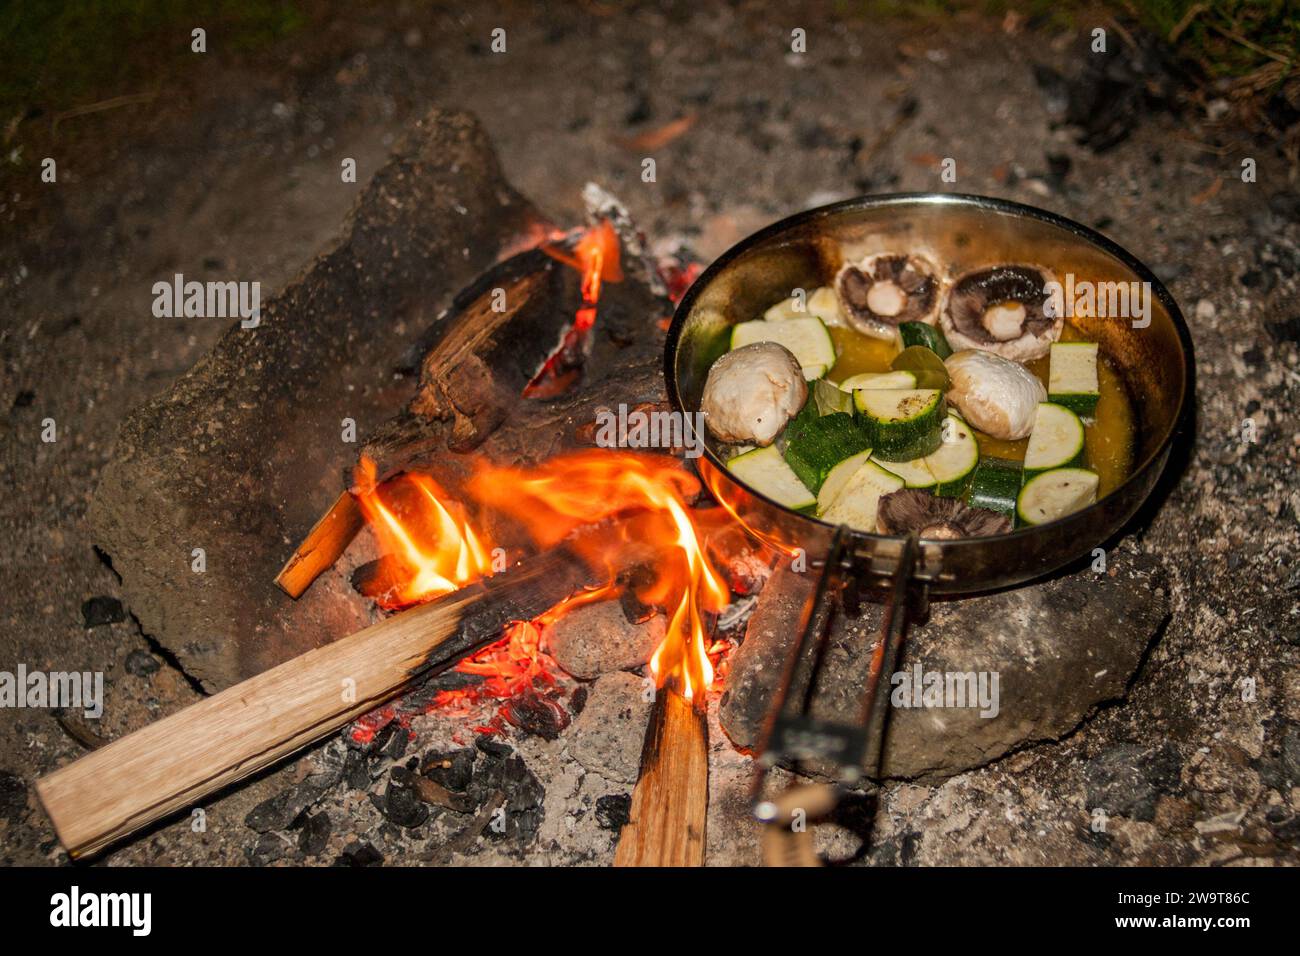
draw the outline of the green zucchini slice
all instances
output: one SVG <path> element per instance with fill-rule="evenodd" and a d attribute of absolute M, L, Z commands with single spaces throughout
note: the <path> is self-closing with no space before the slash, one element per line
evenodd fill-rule
<path fill-rule="evenodd" d="M 925 456 L 937 450 L 942 440 L 942 425 L 947 411 L 943 393 L 935 389 L 856 389 L 854 393 L 855 406 L 877 458 L 889 461 L 907 461 Z"/>
<path fill-rule="evenodd" d="M 1050 401 L 1083 416 L 1090 416 L 1095 412 L 1100 393 L 1097 367 L 1098 355 L 1098 343 L 1072 342 L 1051 344 L 1048 391 Z"/>
<path fill-rule="evenodd" d="M 730 459 L 727 464 L 728 469 L 747 485 L 781 505 L 796 510 L 812 509 L 816 504 L 817 498 L 799 479 L 774 445 L 746 452 Z"/>
<path fill-rule="evenodd" d="M 864 461 L 845 481 L 832 502 L 824 510 L 819 507 L 819 518 L 834 524 L 843 524 L 860 531 L 875 533 L 877 529 L 877 510 L 880 497 L 904 487 L 903 479 L 887 471 L 870 459 Z"/>
<path fill-rule="evenodd" d="M 1082 464 L 1084 448 L 1084 427 L 1078 416 L 1063 406 L 1048 402 L 1037 405 L 1034 425 L 1027 446 L 1024 461 L 1024 471 L 1029 475 L 1056 468 L 1076 466 Z"/>
<path fill-rule="evenodd" d="M 803 369 L 805 378 L 810 380 L 818 378 L 833 365 L 836 359 L 834 344 L 826 327 L 820 319 L 813 317 L 804 317 L 775 321 L 760 320 L 738 323 L 732 329 L 730 346 L 733 350 L 756 342 L 771 341 L 782 345 L 792 353 Z"/>
<path fill-rule="evenodd" d="M 972 430 L 956 413 L 949 412 L 941 432 L 941 444 L 937 450 L 925 457 L 903 462 L 890 462 L 884 467 L 903 478 L 908 488 L 929 489 L 936 495 L 947 497 L 963 497 L 979 461 L 979 448 Z M 1014 505 L 1014 491 L 1010 501 Z"/>
<path fill-rule="evenodd" d="M 1023 478 L 1022 466 L 1018 462 L 988 456 L 979 461 L 972 474 L 967 502 L 971 507 L 982 508 L 998 512 L 1015 519 L 1016 505 Z"/>
<path fill-rule="evenodd" d="M 799 428 L 794 436 L 789 438 L 784 455 L 786 462 L 806 487 L 815 493 L 819 490 L 831 469 L 841 461 L 870 447 L 870 443 L 860 423 L 850 414 L 838 412 L 818 417 Z"/>
<path fill-rule="evenodd" d="M 819 516 L 828 510 L 856 472 L 871 457 L 869 448 L 842 461 L 833 467 L 827 475 L 817 495 L 817 512 Z"/>
<path fill-rule="evenodd" d="M 1087 507 L 1096 502 L 1099 481 L 1097 473 L 1081 468 L 1060 468 L 1038 474 L 1030 478 L 1021 490 L 1017 502 L 1017 516 L 1023 524 L 1036 525 L 1055 520 Z"/>
<path fill-rule="evenodd" d="M 839 389 L 848 392 L 863 388 L 886 389 L 884 388 L 911 389 L 918 387 L 915 374 L 907 371 L 890 371 L 892 372 L 862 373 L 852 376 L 839 383 Z"/>

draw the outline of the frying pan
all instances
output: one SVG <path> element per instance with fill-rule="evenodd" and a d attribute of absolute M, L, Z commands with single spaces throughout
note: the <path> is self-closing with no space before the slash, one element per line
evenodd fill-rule
<path fill-rule="evenodd" d="M 1150 323 L 1135 329 L 1133 318 L 1071 317 L 1086 339 L 1097 341 L 1120 377 L 1135 413 L 1136 437 L 1128 479 L 1093 505 L 1056 521 L 995 536 L 949 540 L 893 537 L 833 525 L 783 507 L 729 473 L 720 455 L 721 446 L 709 435 L 695 467 L 711 493 L 755 534 L 789 553 L 800 548 L 821 575 L 800 629 L 769 724 L 760 764 L 826 762 L 848 783 L 879 764 L 888 694 L 875 692 L 893 670 L 909 616 L 921 615 L 930 596 L 960 596 L 1018 585 L 1051 573 L 1098 547 L 1128 522 L 1153 490 L 1175 446 L 1189 438 L 1194 367 L 1191 338 L 1178 306 L 1160 281 L 1136 257 L 1094 230 L 1046 211 L 999 199 L 959 194 L 904 194 L 857 198 L 803 212 L 762 229 L 724 253 L 697 279 L 678 304 L 666 341 L 665 370 L 668 397 L 677 412 L 698 413 L 709 367 L 728 347 L 731 325 L 752 319 L 796 290 L 829 285 L 842 264 L 879 251 L 921 251 L 951 275 L 998 264 L 1025 263 L 1050 268 L 1060 279 L 1072 272 L 1077 281 L 1147 283 L 1151 293 Z M 810 718 L 808 707 L 824 634 L 838 601 L 864 587 L 880 590 L 886 607 L 882 639 L 876 647 L 858 726 L 833 726 Z M 758 816 L 769 821 L 789 800 L 759 803 Z"/>

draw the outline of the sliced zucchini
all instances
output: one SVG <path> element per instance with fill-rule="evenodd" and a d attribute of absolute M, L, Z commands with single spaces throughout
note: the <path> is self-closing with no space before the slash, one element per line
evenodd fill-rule
<path fill-rule="evenodd" d="M 890 461 L 882 462 L 882 467 L 901 478 L 907 488 L 930 489 L 936 484 L 933 474 L 926 464 L 927 458 L 918 458 L 910 461 Z"/>
<path fill-rule="evenodd" d="M 972 431 L 956 413 L 949 412 L 941 432 L 941 443 L 938 449 L 925 457 L 903 462 L 888 462 L 884 467 L 903 478 L 908 488 L 930 489 L 937 495 L 948 497 L 963 497 L 979 460 L 979 447 Z"/>
<path fill-rule="evenodd" d="M 828 370 L 828 366 L 823 364 L 809 366 L 803 366 L 801 370 L 806 381 L 814 381 L 822 379 Z"/>
<path fill-rule="evenodd" d="M 868 458 L 853 472 L 828 507 L 824 511 L 819 508 L 819 518 L 834 524 L 843 524 L 860 531 L 874 533 L 877 529 L 877 510 L 880 496 L 904 488 L 904 481 Z"/>
<path fill-rule="evenodd" d="M 934 494 L 947 497 L 963 497 L 979 462 L 979 447 L 973 431 L 957 414 L 950 412 L 941 429 L 941 446 L 923 459 L 934 479 Z"/>
<path fill-rule="evenodd" d="M 744 453 L 729 460 L 727 464 L 728 469 L 747 485 L 769 498 L 788 508 L 801 511 L 815 507 L 817 498 L 799 479 L 775 446 L 768 446 Z"/>
<path fill-rule="evenodd" d="M 830 508 L 839 494 L 857 471 L 870 458 L 870 448 L 839 462 L 827 475 L 817 495 L 817 513 L 820 515 Z"/>
<path fill-rule="evenodd" d="M 1051 344 L 1048 393 L 1051 402 L 1062 406 L 1082 416 L 1089 416 L 1094 414 L 1099 397 L 1099 383 L 1097 367 L 1098 355 L 1098 343 L 1071 342 Z"/>
<path fill-rule="evenodd" d="M 1031 525 L 1042 524 L 1060 518 L 1089 506 L 1096 502 L 1099 479 L 1097 473 L 1081 468 L 1061 468 L 1037 474 L 1029 479 L 1021 490 L 1017 501 L 1017 516 L 1021 522 Z"/>
<path fill-rule="evenodd" d="M 827 328 L 820 319 L 813 317 L 802 317 L 778 321 L 759 320 L 739 323 L 733 327 L 730 344 L 732 349 L 763 341 L 775 342 L 787 348 L 795 357 L 804 370 L 805 378 L 817 378 L 836 361 L 836 354 L 833 342 Z M 817 370 L 819 366 L 823 367 L 814 375 L 809 373 Z"/>
<path fill-rule="evenodd" d="M 797 430 L 797 434 L 789 439 L 784 454 L 785 460 L 803 484 L 815 493 L 820 489 L 829 472 L 840 462 L 869 448 L 870 444 L 860 423 L 850 414 L 838 412 L 819 417 Z"/>
<path fill-rule="evenodd" d="M 942 440 L 941 432 L 946 410 L 943 392 L 933 389 L 856 389 L 854 393 L 855 408 L 865 424 L 865 430 L 877 458 L 889 461 L 908 461 L 928 455 L 938 448 Z"/>
<path fill-rule="evenodd" d="M 849 392 L 862 388 L 885 388 L 912 389 L 918 387 L 915 375 L 907 371 L 892 371 L 890 372 L 862 373 L 851 376 L 839 384 L 839 388 L 844 391 Z"/>
<path fill-rule="evenodd" d="M 820 319 L 828 325 L 844 325 L 841 313 L 838 298 L 833 287 L 829 286 L 822 286 L 815 290 L 808 298 L 807 305 L 809 314 Z"/>
<path fill-rule="evenodd" d="M 972 474 L 967 502 L 970 506 L 992 510 L 1008 516 L 1014 520 L 1017 500 L 1023 477 L 1022 467 L 1019 462 L 987 456 L 980 461 Z"/>
<path fill-rule="evenodd" d="M 838 386 L 824 379 L 820 379 L 815 382 L 812 390 L 813 394 L 813 402 L 821 416 L 836 412 L 852 413 L 854 407 L 851 393 L 843 390 Z"/>
<path fill-rule="evenodd" d="M 1037 405 L 1033 429 L 1030 435 L 1024 459 L 1024 471 L 1029 475 L 1056 468 L 1076 466 L 1082 463 L 1084 447 L 1084 428 L 1078 416 L 1067 408 L 1048 402 Z"/>
<path fill-rule="evenodd" d="M 941 330 L 936 326 L 917 321 L 907 321 L 899 324 L 898 329 L 903 348 L 920 345 L 930 349 L 936 353 L 941 359 L 945 359 L 952 354 L 952 350 Z"/>
<path fill-rule="evenodd" d="M 763 315 L 765 321 L 785 321 L 796 318 L 815 317 L 828 324 L 840 324 L 840 316 L 838 300 L 832 287 L 823 286 L 806 295 L 801 309 L 798 298 L 792 296 L 768 308 Z"/>

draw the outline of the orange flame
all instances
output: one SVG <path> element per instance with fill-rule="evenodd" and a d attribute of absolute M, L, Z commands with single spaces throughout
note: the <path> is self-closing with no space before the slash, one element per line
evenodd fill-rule
<path fill-rule="evenodd" d="M 400 565 L 403 573 L 398 585 L 382 601 L 388 606 L 400 606 L 427 600 L 448 593 L 491 573 L 491 562 L 488 549 L 471 527 L 460 509 L 428 475 L 405 474 L 383 485 L 383 497 L 376 483 L 376 465 L 364 456 L 359 465 L 356 497 L 365 517 L 375 534 L 382 552 Z M 397 513 L 398 505 L 384 496 L 402 501 L 402 518 Z"/>
<path fill-rule="evenodd" d="M 571 596 L 532 622 L 518 622 L 509 628 L 504 639 L 461 665 L 460 670 L 489 677 L 488 695 L 506 697 L 550 676 L 539 656 L 544 627 L 577 606 L 617 594 L 614 578 L 632 562 L 651 572 L 635 588 L 636 597 L 645 605 L 664 608 L 670 614 L 665 637 L 650 659 L 650 671 L 658 686 L 672 685 L 689 700 L 699 700 L 715 680 L 705 614 L 721 612 L 730 602 L 730 590 L 709 556 L 699 526 L 700 512 L 693 512 L 686 504 L 700 493 L 699 482 L 671 457 L 602 450 L 566 454 L 529 468 L 505 468 L 481 463 L 468 487 L 477 504 L 510 516 L 522 524 L 539 548 L 553 547 L 581 525 L 594 525 L 618 516 L 617 533 L 575 536 L 569 542 L 593 568 L 607 568 L 609 584 Z M 388 606 L 400 606 L 440 596 L 492 572 L 487 547 L 434 481 L 426 475 L 406 474 L 377 488 L 373 461 L 361 460 L 358 500 L 385 553 L 401 567 L 404 577 L 383 602 Z M 413 501 L 401 515 L 388 498 Z"/>
<path fill-rule="evenodd" d="M 652 570 L 651 581 L 635 590 L 642 603 L 666 608 L 670 615 L 665 637 L 650 659 L 651 672 L 658 686 L 672 684 L 690 701 L 710 688 L 715 674 L 708 653 L 708 632 L 704 614 L 721 612 L 729 602 L 731 592 L 711 562 L 687 501 L 699 494 L 699 483 L 672 458 L 602 450 L 570 453 L 529 469 L 482 466 L 470 486 L 477 499 L 509 514 L 525 525 L 539 545 L 548 548 L 567 536 L 576 526 L 604 521 L 617 515 L 625 518 L 620 541 L 603 538 L 574 545 L 589 552 L 584 556 L 594 565 L 605 564 L 613 575 L 629 560 L 641 560 Z"/>

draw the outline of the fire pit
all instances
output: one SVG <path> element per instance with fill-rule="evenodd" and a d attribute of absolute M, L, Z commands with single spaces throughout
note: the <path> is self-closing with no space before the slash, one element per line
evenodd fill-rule
<path fill-rule="evenodd" d="M 773 680 L 803 626 L 823 553 L 796 554 L 719 490 L 717 463 L 705 454 L 702 484 L 690 468 L 692 433 L 637 438 L 639 423 L 673 422 L 661 369 L 670 312 L 690 263 L 655 260 L 616 199 L 589 189 L 590 221 L 573 229 L 546 223 L 506 187 L 476 184 L 473 194 L 494 250 L 476 275 L 456 277 L 449 307 L 435 316 L 409 304 L 426 272 L 416 266 L 388 296 L 428 322 L 422 335 L 407 327 L 388 361 L 419 371 L 413 395 L 382 395 L 363 443 L 335 453 L 345 488 L 315 473 L 309 486 L 279 477 L 275 494 L 288 504 L 263 522 L 289 544 L 273 550 L 277 576 L 253 533 L 244 539 L 262 574 L 216 581 L 208 607 L 252 615 L 239 592 L 255 589 L 277 636 L 266 642 L 252 626 L 226 649 L 191 645 L 170 625 L 168 598 L 151 596 L 162 634 L 220 693 L 42 778 L 38 790 L 64 846 L 75 856 L 91 854 L 327 736 L 314 773 L 249 816 L 247 823 L 273 841 L 292 829 L 314 853 L 367 813 L 428 861 L 495 852 L 559 852 L 569 820 L 583 819 L 584 854 L 601 863 L 695 865 L 755 858 L 759 843 L 746 792 L 764 717 L 781 698 Z M 1148 569 L 1115 555 L 1113 573 L 970 600 L 916 632 L 895 667 L 934 665 L 1002 672 L 1014 718 L 954 716 L 959 733 L 938 734 L 932 722 L 896 715 L 888 739 L 871 726 L 885 775 L 943 776 L 1072 729 L 1100 702 L 1118 696 L 1166 614 Z M 898 617 L 869 606 L 818 640 L 834 654 L 807 687 L 815 708 L 842 712 L 868 677 L 879 682 L 898 646 Z M 185 580 L 158 559 L 115 494 L 148 501 L 141 463 L 155 453 L 144 434 L 134 462 L 107 476 L 98 506 L 108 548 L 127 580 Z M 468 211 L 451 187 L 404 182 L 410 158 L 399 155 L 358 206 L 358 224 L 405 189 L 434 196 L 440 207 Z M 327 285 L 338 266 L 326 258 L 267 309 L 269 325 L 331 292 L 358 290 Z M 964 622 L 992 612 L 1017 622 L 985 641 L 972 641 Z M 278 350 L 268 376 L 310 362 L 312 355 Z M 1104 632 L 1101 641 L 1047 640 L 1034 620 L 1048 614 L 1056 637 Z M 436 248 L 411 221 L 391 231 L 421 249 Z M 856 849 L 860 839 L 841 833 L 821 837 L 820 849 Z M 434 140 L 465 120 L 430 117 L 425 133 Z M 367 862 L 369 841 L 349 842 L 351 862 Z M 204 521 L 229 519 L 229 501 L 201 514 Z M 222 348 L 236 353 L 249 347 L 234 329 Z M 1062 689 L 1083 667 L 1096 676 Z M 363 227 L 350 242 L 374 242 Z M 376 242 L 397 259 L 406 250 Z"/>

